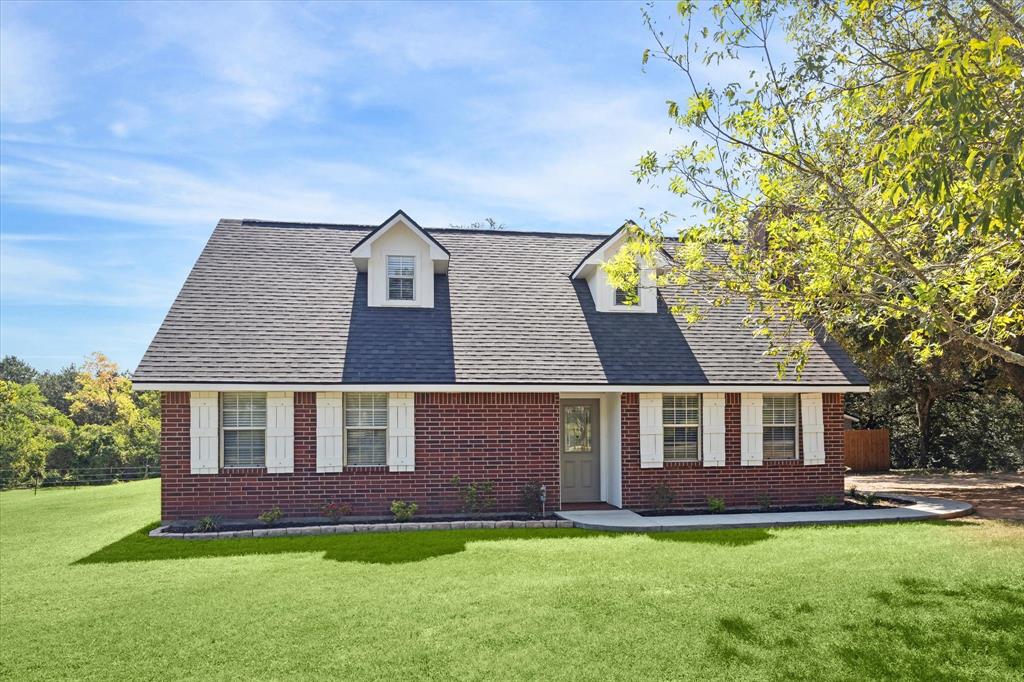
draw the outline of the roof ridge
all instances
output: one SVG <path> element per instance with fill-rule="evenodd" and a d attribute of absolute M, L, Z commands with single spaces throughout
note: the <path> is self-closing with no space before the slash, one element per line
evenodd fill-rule
<path fill-rule="evenodd" d="M 290 221 L 245 218 L 239 219 L 227 218 L 223 218 L 218 221 L 219 224 L 230 224 L 244 226 L 250 225 L 257 226 L 300 227 L 315 227 L 330 228 L 353 229 L 374 229 L 376 225 L 348 223 L 333 223 Z"/>
<path fill-rule="evenodd" d="M 608 241 L 622 226 L 607 234 L 596 232 L 578 232 L 550 231 L 542 229 L 494 229 L 486 227 L 422 227 L 424 232 L 465 233 L 482 233 L 482 235 L 524 235 L 538 237 L 575 237 Z M 375 229 L 380 226 L 355 222 L 304 222 L 300 220 L 269 220 L 262 218 L 221 218 L 216 224 L 223 224 L 245 226 L 250 225 L 272 227 L 324 227 L 332 229 Z M 678 242 L 678 238 L 666 237 L 665 242 Z"/>
<path fill-rule="evenodd" d="M 472 234 L 476 233 L 502 235 L 528 235 L 558 237 L 574 237 L 607 239 L 610 235 L 597 233 L 563 232 L 536 230 L 498 229 L 483 229 L 448 227 L 423 227 L 424 232 L 459 233 Z M 335 223 L 292 221 L 249 218 L 221 218 L 217 223 L 243 226 L 312 227 L 347 229 L 376 229 L 379 225 L 351 223 Z"/>

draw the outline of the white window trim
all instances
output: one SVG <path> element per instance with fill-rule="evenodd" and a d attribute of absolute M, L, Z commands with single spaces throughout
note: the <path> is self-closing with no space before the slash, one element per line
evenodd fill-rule
<path fill-rule="evenodd" d="M 700 394 L 696 394 L 697 402 L 697 420 L 696 424 L 688 423 L 669 423 L 664 420 L 664 408 L 663 411 L 662 427 L 663 435 L 663 444 L 665 439 L 665 430 L 668 428 L 689 427 L 696 426 L 697 430 L 696 450 L 696 458 L 690 458 L 670 457 L 667 444 L 664 445 L 664 462 L 701 462 L 703 458 L 703 449 L 702 445 L 703 435 L 703 396 Z M 662 395 L 663 401 L 667 397 L 683 396 L 688 397 L 695 394 L 675 393 L 666 393 Z"/>
<path fill-rule="evenodd" d="M 344 394 L 342 408 L 342 466 L 346 469 L 350 468 L 355 469 L 363 469 L 387 466 L 387 452 L 389 436 L 389 425 L 386 423 L 384 427 L 349 427 L 347 422 L 348 406 L 348 402 L 351 396 L 357 393 L 382 393 L 388 400 L 388 393 L 376 391 L 368 391 L 366 392 L 348 392 Z M 348 433 L 350 428 L 356 430 L 382 430 L 385 434 L 385 439 L 384 460 L 378 464 L 351 464 L 348 460 Z M 387 404 L 386 402 L 385 411 L 386 419 L 388 419 L 387 414 Z"/>
<path fill-rule="evenodd" d="M 414 254 L 390 253 L 384 255 L 385 279 L 385 289 L 384 304 L 395 306 L 407 306 L 417 302 L 418 288 L 416 284 L 416 277 L 419 270 L 418 257 Z M 412 285 L 412 298 L 408 299 L 390 299 L 390 282 L 391 278 L 389 272 L 390 267 L 389 262 L 391 258 L 408 258 L 413 260 L 413 276 L 410 278 L 394 278 L 397 279 L 411 279 Z"/>
<path fill-rule="evenodd" d="M 801 436 L 800 429 L 800 418 L 801 402 L 799 393 L 792 393 L 790 394 L 776 394 L 771 397 L 782 397 L 793 396 L 795 401 L 794 417 L 794 421 L 792 425 L 794 429 L 794 451 L 792 456 L 788 457 L 767 457 L 766 453 L 764 433 L 767 428 L 774 427 L 787 427 L 791 424 L 769 424 L 764 421 L 762 415 L 762 461 L 785 462 L 800 460 L 801 449 L 800 440 Z"/>
<path fill-rule="evenodd" d="M 266 415 L 263 427 L 225 427 L 224 422 L 224 395 L 233 393 L 238 394 L 244 393 L 263 394 L 266 400 L 265 392 L 259 391 L 249 391 L 241 390 L 239 391 L 227 391 L 218 393 L 219 442 L 219 459 L 220 469 L 225 470 L 254 469 L 266 468 Z M 262 431 L 264 440 L 264 460 L 262 465 L 256 466 L 227 466 L 225 462 L 225 455 L 224 450 L 225 440 L 224 431 Z"/>

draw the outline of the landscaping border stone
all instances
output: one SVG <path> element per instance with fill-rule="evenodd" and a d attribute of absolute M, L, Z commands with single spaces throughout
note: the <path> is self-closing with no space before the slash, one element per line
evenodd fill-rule
<path fill-rule="evenodd" d="M 281 528 L 268 528 L 192 533 L 163 532 L 170 526 L 162 525 L 149 532 L 149 537 L 197 540 L 321 535 L 344 534 L 358 532 L 381 533 L 444 530 L 528 528 L 572 528 L 575 524 L 568 520 L 545 519 L 547 520 L 493 520 L 391 523 L 346 524 L 301 526 Z"/>

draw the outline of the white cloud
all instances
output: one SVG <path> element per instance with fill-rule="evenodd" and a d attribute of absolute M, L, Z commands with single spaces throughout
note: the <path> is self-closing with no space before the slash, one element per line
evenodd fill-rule
<path fill-rule="evenodd" d="M 183 52 L 197 64 L 199 77 L 193 90 L 180 93 L 182 109 L 198 106 L 205 111 L 221 110 L 256 121 L 267 121 L 287 113 L 308 112 L 323 94 L 318 79 L 337 65 L 331 50 L 322 46 L 308 27 L 299 27 L 303 15 L 293 4 L 278 5 L 267 3 L 210 3 L 164 4 L 146 3 L 138 7 L 138 14 L 151 40 L 160 46 Z"/>
<path fill-rule="evenodd" d="M 218 217 L 255 218 L 302 221 L 377 223 L 388 215 L 404 193 L 395 189 L 394 174 L 380 168 L 351 163 L 290 160 L 267 169 L 187 171 L 171 164 L 146 161 L 79 150 L 65 152 L 62 159 L 43 151 L 18 147 L 18 154 L 3 167 L 4 202 L 42 209 L 52 213 L 97 217 L 146 226 L 162 225 L 181 238 L 205 239 Z M 441 204 L 427 197 L 405 204 L 445 215 L 435 208 Z"/>
<path fill-rule="evenodd" d="M 493 11 L 477 17 L 471 12 L 472 6 L 402 5 L 400 11 L 391 11 L 387 4 L 380 7 L 383 11 L 365 14 L 348 37 L 348 44 L 357 50 L 393 67 L 409 67 L 423 71 L 460 67 L 479 69 L 499 63 L 510 69 L 513 61 L 526 59 L 527 44 L 510 35 L 509 24 L 520 24 L 530 13 L 524 12 L 525 6 L 507 4 L 500 7 L 500 21 Z"/>
<path fill-rule="evenodd" d="M 83 274 L 76 268 L 56 261 L 37 251 L 8 245 L 0 249 L 0 290 L 5 301 L 32 300 L 46 297 L 75 285 L 83 280 Z"/>
<path fill-rule="evenodd" d="M 61 101 L 61 83 L 55 66 L 56 44 L 46 33 L 13 20 L 6 20 L 0 27 L 0 114 L 6 121 L 14 123 L 30 123 L 45 120 L 54 116 Z"/>

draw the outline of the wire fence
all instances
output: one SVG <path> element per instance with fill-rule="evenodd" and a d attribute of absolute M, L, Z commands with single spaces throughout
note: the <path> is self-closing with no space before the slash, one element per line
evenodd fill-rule
<path fill-rule="evenodd" d="M 6 489 L 19 488 L 76 487 L 155 478 L 160 476 L 160 464 L 108 467 L 89 467 L 65 469 L 48 469 L 26 475 L 23 470 L 0 468 L 0 488 Z"/>

